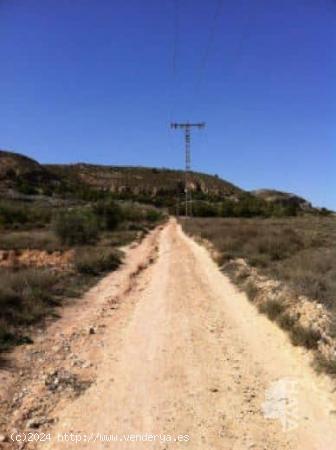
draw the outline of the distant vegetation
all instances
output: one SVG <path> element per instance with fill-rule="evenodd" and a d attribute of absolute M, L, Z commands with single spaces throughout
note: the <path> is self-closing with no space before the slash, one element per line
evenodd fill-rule
<path fill-rule="evenodd" d="M 270 203 L 265 200 L 257 198 L 249 194 L 242 194 L 236 200 L 225 199 L 218 202 L 210 203 L 206 201 L 194 201 L 193 206 L 193 215 L 196 217 L 241 217 L 245 218 L 260 217 L 285 217 L 296 216 L 302 214 L 302 211 L 299 205 L 293 204 Z"/>

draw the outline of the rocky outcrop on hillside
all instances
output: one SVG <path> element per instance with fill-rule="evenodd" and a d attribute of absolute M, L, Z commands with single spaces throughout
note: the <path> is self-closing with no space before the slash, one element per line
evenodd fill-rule
<path fill-rule="evenodd" d="M 106 166 L 81 163 L 68 165 L 42 165 L 30 158 L 19 154 L 0 150 L 0 191 L 3 193 L 10 190 L 26 194 L 37 194 L 44 193 L 48 195 L 58 192 L 68 191 L 72 192 L 81 189 L 103 190 L 118 194 L 128 194 L 136 196 L 144 195 L 153 197 L 160 196 L 175 196 L 184 192 L 184 182 L 185 176 L 183 171 L 176 170 L 138 167 Z M 235 198 L 244 191 L 232 184 L 215 176 L 193 172 L 190 176 L 190 188 L 195 192 L 210 196 Z"/>
<path fill-rule="evenodd" d="M 275 190 L 267 189 L 262 189 L 258 190 L 251 191 L 252 194 L 257 197 L 270 203 L 279 204 L 283 206 L 292 206 L 297 207 L 304 211 L 308 211 L 312 209 L 312 204 L 303 198 L 291 193 L 283 192 Z"/>
<path fill-rule="evenodd" d="M 168 194 L 172 195 L 184 192 L 184 172 L 177 170 L 152 168 L 136 167 L 102 166 L 81 163 L 72 165 L 47 165 L 46 168 L 56 175 L 62 177 L 74 179 L 95 189 L 105 190 L 116 193 L 122 193 L 129 192 L 135 195 L 146 195 L 155 196 Z M 243 191 L 232 184 L 217 177 L 193 172 L 190 176 L 190 188 L 194 191 L 209 195 L 224 196 L 235 196 Z"/>

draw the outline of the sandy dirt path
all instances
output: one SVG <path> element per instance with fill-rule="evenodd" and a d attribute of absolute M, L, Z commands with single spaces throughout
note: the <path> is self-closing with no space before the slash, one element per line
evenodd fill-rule
<path fill-rule="evenodd" d="M 97 369 L 95 381 L 78 399 L 60 402 L 52 414 L 58 419 L 51 429 L 52 441 L 38 445 L 40 449 L 84 449 L 147 450 L 170 449 L 211 450 L 254 449 L 280 450 L 284 449 L 321 450 L 336 450 L 336 405 L 333 385 L 324 377 L 317 376 L 309 366 L 309 355 L 300 349 L 292 347 L 285 333 L 258 312 L 218 269 L 206 250 L 184 234 L 174 221 L 170 221 L 155 237 L 158 251 L 155 261 L 136 276 L 136 286 L 124 294 L 115 314 L 102 314 L 103 333 L 95 335 L 96 349 L 90 351 Z M 64 432 L 76 434 L 83 440 L 79 443 L 58 441 Z M 114 442 L 102 442 L 104 435 L 113 435 Z M 142 443 L 139 438 L 126 435 L 142 434 Z M 152 438 L 145 434 L 161 435 Z M 267 392 L 271 397 L 266 403 Z"/>

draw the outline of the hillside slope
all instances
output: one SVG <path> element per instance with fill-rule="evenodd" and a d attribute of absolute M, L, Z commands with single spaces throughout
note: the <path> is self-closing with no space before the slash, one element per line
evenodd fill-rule
<path fill-rule="evenodd" d="M 0 192 L 4 193 L 9 190 L 30 194 L 41 193 L 47 193 L 47 191 L 53 191 L 60 182 L 59 178 L 54 174 L 49 171 L 36 161 L 26 156 L 16 153 L 0 150 Z"/>
<path fill-rule="evenodd" d="M 312 204 L 305 199 L 294 194 L 270 189 L 262 189 L 258 190 L 251 191 L 251 194 L 259 198 L 268 202 L 286 205 L 292 205 L 298 207 L 302 210 L 308 210 L 308 211 L 312 209 Z"/>
<path fill-rule="evenodd" d="M 80 163 L 68 165 L 41 165 L 36 161 L 21 154 L 0 150 L 0 192 L 4 193 L 9 190 L 27 193 L 47 194 L 70 191 L 71 192 L 78 189 L 89 189 L 101 191 L 106 191 L 117 194 L 122 194 L 155 196 L 176 195 L 184 192 L 184 171 L 176 170 L 139 167 L 113 166 L 106 166 Z M 190 187 L 194 192 L 208 196 L 236 198 L 244 191 L 230 183 L 215 176 L 193 172 L 190 177 Z"/>
<path fill-rule="evenodd" d="M 12 197 L 17 194 L 32 195 L 58 196 L 70 198 L 78 195 L 82 198 L 90 198 L 110 193 L 116 198 L 138 200 L 144 202 L 152 202 L 159 206 L 174 206 L 177 197 L 183 198 L 185 178 L 184 170 L 175 170 L 163 168 L 154 168 L 123 166 L 110 166 L 81 163 L 67 165 L 51 164 L 43 165 L 32 159 L 17 153 L 0 150 L 0 193 L 2 197 L 9 195 Z M 298 211 L 307 212 L 318 211 L 306 200 L 293 194 L 267 189 L 248 192 L 214 175 L 192 172 L 190 176 L 190 188 L 193 192 L 193 198 L 209 202 L 220 202 L 224 200 L 229 200 L 234 204 L 243 198 L 260 202 L 264 205 L 270 204 L 279 207 L 292 207 Z"/>
<path fill-rule="evenodd" d="M 92 188 L 117 193 L 121 193 L 130 192 L 136 195 L 143 194 L 154 196 L 162 194 L 171 194 L 184 192 L 184 172 L 179 170 L 174 170 L 163 168 L 158 168 L 107 166 L 80 163 L 71 165 L 46 165 L 45 168 L 59 178 L 75 180 Z M 215 176 L 193 172 L 190 177 L 190 188 L 194 191 L 209 195 L 234 197 L 243 192 L 242 190 L 234 185 Z"/>

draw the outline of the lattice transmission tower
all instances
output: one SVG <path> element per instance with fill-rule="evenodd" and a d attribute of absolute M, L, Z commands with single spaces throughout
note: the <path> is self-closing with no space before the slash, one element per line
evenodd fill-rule
<path fill-rule="evenodd" d="M 191 129 L 196 128 L 200 129 L 205 127 L 205 122 L 197 123 L 192 123 L 186 122 L 188 123 L 171 123 L 171 128 L 176 129 L 183 129 L 185 134 L 185 216 L 187 217 L 192 216 L 192 191 L 190 188 L 190 182 L 191 160 Z"/>

